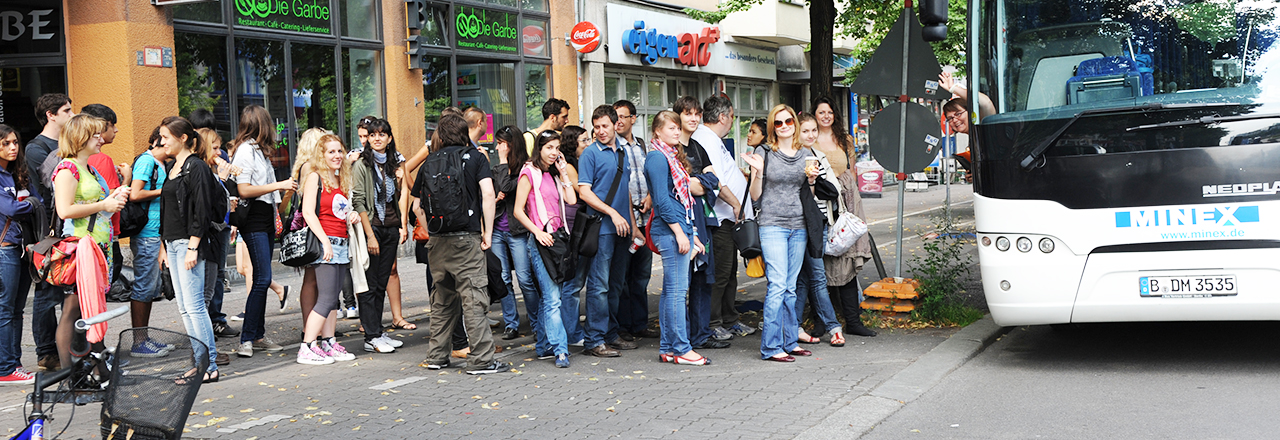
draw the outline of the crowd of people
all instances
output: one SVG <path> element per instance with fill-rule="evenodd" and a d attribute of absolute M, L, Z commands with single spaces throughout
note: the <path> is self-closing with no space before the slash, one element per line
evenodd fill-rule
<path fill-rule="evenodd" d="M 305 228 L 318 241 L 318 258 L 305 265 L 298 294 L 303 328 L 296 359 L 299 364 L 322 365 L 356 358 L 338 340 L 337 319 L 358 317 L 365 352 L 392 353 L 404 343 L 384 331 L 416 328 L 401 313 L 397 249 L 412 237 L 417 243 L 416 262 L 425 264 L 430 296 L 429 344 L 424 367 L 449 369 L 452 358 L 465 358 L 467 374 L 505 373 L 511 366 L 494 360 L 495 344 L 487 314 L 495 287 L 502 301 L 501 338 L 509 341 L 523 336 L 515 286 L 519 287 L 538 358 L 569 368 L 571 345 L 594 357 L 618 357 L 642 338 L 657 339 L 660 361 L 684 365 L 709 365 L 706 350 L 720 349 L 758 329 L 741 321 L 735 302 L 740 256 L 733 229 L 749 218 L 757 223 L 767 286 L 761 325 L 760 359 L 787 363 L 813 353 L 798 344 L 845 345 L 845 335 L 876 336 L 862 324 L 856 274 L 871 253 L 865 236 L 842 256 L 823 255 L 826 233 L 844 211 L 863 216 L 852 168 L 856 151 L 832 100 L 820 97 L 807 114 L 780 104 L 751 124 L 742 169 L 723 139 L 737 121 L 731 100 L 719 94 L 701 102 L 687 95 L 653 117 L 648 141 L 633 134 L 637 107 L 625 99 L 590 112 L 590 129 L 568 124 L 569 104 L 553 97 L 542 106 L 543 124 L 529 130 L 507 125 L 494 132 L 493 154 L 478 143 L 485 132 L 483 110 L 445 108 L 429 142 L 410 157 L 399 154 L 389 121 L 369 115 L 358 122 L 360 145 L 348 147 L 338 135 L 319 127 L 302 132 L 289 179 L 279 181 L 271 160 L 277 143 L 275 126 L 265 108 L 251 104 L 242 110 L 234 139 L 224 144 L 207 110 L 163 119 L 132 164 L 116 164 L 100 150 L 115 139 L 115 113 L 103 104 L 87 105 L 76 115 L 67 95 L 49 94 L 36 101 L 43 132 L 25 144 L 14 129 L 0 124 L 0 311 L 0 383 L 31 383 L 34 373 L 21 365 L 23 310 L 34 284 L 32 326 L 39 368 L 70 366 L 71 325 L 80 315 L 80 295 L 104 295 L 100 285 L 63 285 L 31 277 L 31 257 L 23 248 L 45 236 L 92 237 L 116 279 L 121 265 L 118 239 L 127 236 L 132 258 L 131 326 L 147 327 L 154 302 L 162 298 L 161 271 L 168 271 L 186 333 L 208 346 L 209 366 L 203 380 L 213 383 L 231 358 L 216 345 L 215 337 L 239 337 L 234 352 L 240 357 L 286 349 L 265 336 L 266 291 L 275 291 L 283 312 L 292 289 L 272 280 L 272 256 L 280 235 Z M 248 294 L 236 331 L 222 311 L 227 254 L 234 243 L 237 269 L 245 275 Z M 655 256 L 663 267 L 657 328 L 650 328 L 648 290 Z M 129 351 L 133 357 L 165 357 L 176 347 L 143 337 Z M 144 226 L 121 229 L 121 211 L 131 204 L 146 213 Z M 811 308 L 820 337 L 804 332 L 799 321 Z M 488 273 L 500 267 L 502 286 L 489 286 Z M 391 326 L 382 324 L 386 302 L 390 302 Z"/>

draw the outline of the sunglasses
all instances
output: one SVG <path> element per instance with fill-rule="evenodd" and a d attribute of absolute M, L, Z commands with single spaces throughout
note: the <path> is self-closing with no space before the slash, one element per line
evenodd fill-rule
<path fill-rule="evenodd" d="M 784 120 L 775 120 L 773 124 L 775 128 L 780 128 L 784 126 L 784 125 L 789 126 L 793 126 L 795 122 L 795 118 L 788 118 Z"/>

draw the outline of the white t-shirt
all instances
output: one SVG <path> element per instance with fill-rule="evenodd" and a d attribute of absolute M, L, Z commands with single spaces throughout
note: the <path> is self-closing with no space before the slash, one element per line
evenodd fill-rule
<path fill-rule="evenodd" d="M 255 186 L 269 185 L 276 183 L 275 171 L 270 162 L 258 147 L 255 141 L 249 140 L 237 147 L 235 154 L 231 161 L 233 165 L 239 167 L 243 170 L 235 179 L 236 184 L 247 184 Z M 278 191 L 272 191 L 257 197 L 257 200 L 275 205 L 281 203 L 281 197 Z"/>
<path fill-rule="evenodd" d="M 751 201 L 747 195 L 748 182 L 738 167 L 736 162 L 725 146 L 723 140 L 705 125 L 700 125 L 690 137 L 702 145 L 710 159 L 716 175 L 722 185 L 727 186 L 743 207 L 744 218 L 754 218 L 754 212 L 752 208 Z M 721 220 L 729 219 L 736 222 L 732 207 L 726 202 L 717 197 L 714 207 L 717 218 Z"/>

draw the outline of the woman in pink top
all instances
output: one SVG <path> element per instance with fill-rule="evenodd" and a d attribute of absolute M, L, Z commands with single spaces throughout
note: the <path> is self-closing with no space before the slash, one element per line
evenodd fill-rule
<path fill-rule="evenodd" d="M 538 321 L 544 328 L 548 344 L 552 346 L 556 358 L 555 365 L 560 368 L 569 367 L 566 330 L 561 314 L 561 288 L 552 279 L 541 258 L 537 245 L 551 246 L 554 242 L 551 232 L 565 228 L 563 212 L 565 204 L 575 204 L 577 200 L 572 179 L 564 171 L 567 165 L 561 155 L 559 135 L 552 130 L 542 131 L 536 138 L 535 154 L 523 168 L 518 179 L 515 206 L 513 214 L 530 232 L 528 236 L 528 254 L 541 295 L 541 308 Z M 573 316 L 576 322 L 577 313 L 575 309 Z"/>

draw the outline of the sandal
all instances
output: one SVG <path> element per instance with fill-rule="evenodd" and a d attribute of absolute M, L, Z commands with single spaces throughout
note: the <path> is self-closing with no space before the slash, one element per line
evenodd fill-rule
<path fill-rule="evenodd" d="M 798 336 L 798 342 L 801 343 L 812 344 L 816 344 L 821 342 L 820 338 L 814 337 L 803 332 Z"/>
<path fill-rule="evenodd" d="M 843 347 L 845 344 L 845 340 L 841 332 L 837 331 L 838 332 L 833 332 L 830 341 L 830 345 L 834 347 Z"/>
<path fill-rule="evenodd" d="M 215 383 L 219 381 L 220 377 L 219 369 L 213 371 L 205 373 L 202 383 Z"/>
<path fill-rule="evenodd" d="M 393 321 L 390 327 L 391 329 L 404 330 L 412 331 L 417 329 L 417 325 L 406 320 L 402 319 L 399 321 Z"/>
<path fill-rule="evenodd" d="M 696 359 L 689 359 L 683 356 L 674 356 L 672 362 L 676 364 L 683 365 L 692 365 L 699 366 L 708 365 L 711 363 L 709 359 L 704 356 L 700 356 L 700 358 Z"/>

